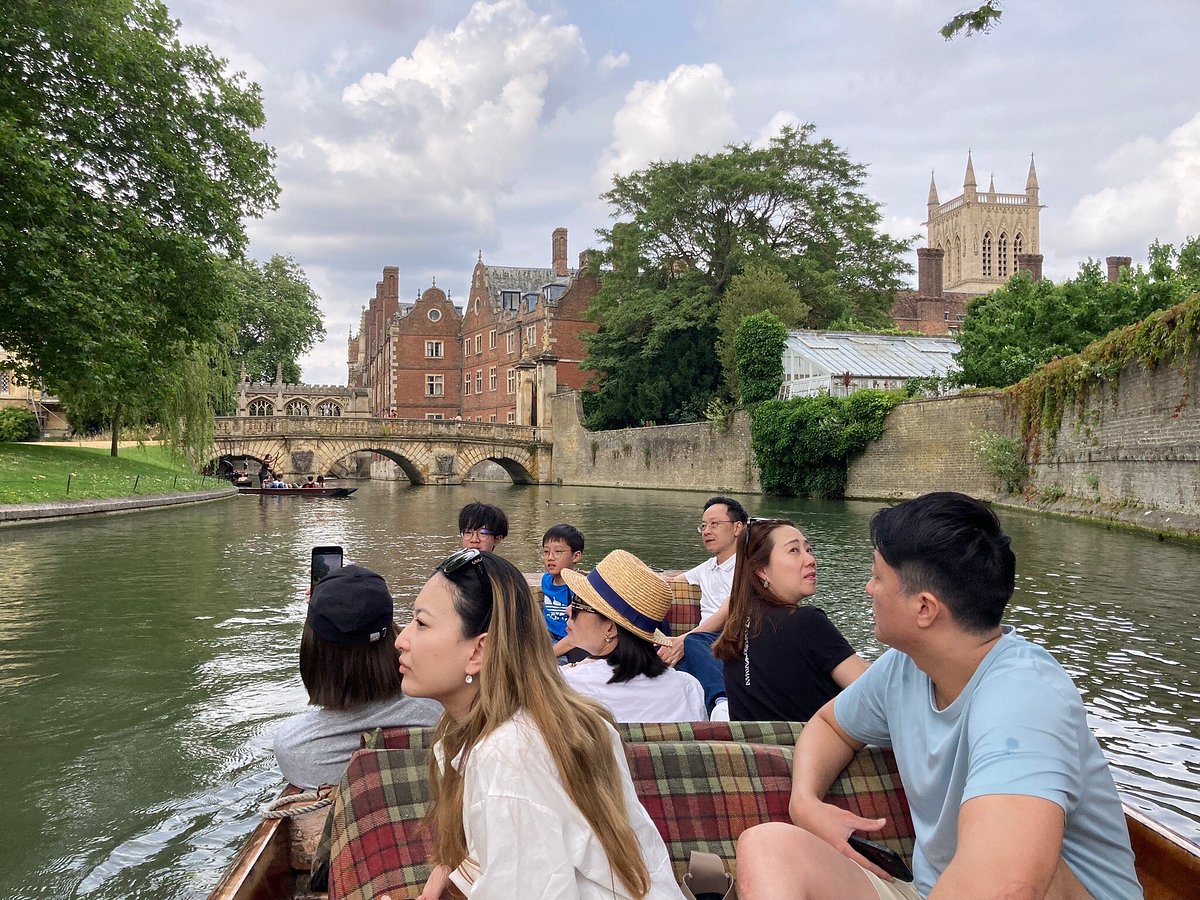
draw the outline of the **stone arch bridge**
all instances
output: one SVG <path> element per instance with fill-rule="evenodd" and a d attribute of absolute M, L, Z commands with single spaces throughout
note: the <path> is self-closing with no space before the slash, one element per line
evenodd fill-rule
<path fill-rule="evenodd" d="M 355 452 L 374 452 L 395 462 L 413 484 L 460 485 L 465 474 L 481 461 L 492 461 L 503 467 L 516 484 L 551 482 L 551 436 L 546 428 L 459 421 L 348 417 L 259 416 L 255 417 L 218 417 L 215 421 L 215 457 L 250 457 L 260 462 L 269 456 L 276 470 L 288 481 L 303 481 L 305 476 L 329 474 Z"/>

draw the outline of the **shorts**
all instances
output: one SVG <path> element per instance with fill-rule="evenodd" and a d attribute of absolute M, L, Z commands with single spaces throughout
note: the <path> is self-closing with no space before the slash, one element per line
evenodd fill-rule
<path fill-rule="evenodd" d="M 875 889 L 880 900 L 924 900 L 913 883 L 904 882 L 897 880 L 889 882 L 885 881 L 863 867 L 864 872 Z"/>

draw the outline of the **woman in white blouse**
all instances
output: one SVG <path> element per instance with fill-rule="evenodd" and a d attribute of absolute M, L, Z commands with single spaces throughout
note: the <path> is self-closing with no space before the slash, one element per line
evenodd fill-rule
<path fill-rule="evenodd" d="M 575 645 L 588 651 L 593 657 L 561 668 L 562 674 L 571 687 L 606 704 L 618 722 L 687 722 L 708 720 L 703 687 L 694 676 L 669 667 L 657 654 L 656 647 L 670 645 L 658 627 L 669 611 L 672 597 L 667 584 L 638 558 L 621 549 L 608 553 L 587 576 L 566 568 L 561 573 L 573 595 L 570 603 L 568 629 Z"/>
<path fill-rule="evenodd" d="M 440 898 L 448 879 L 471 900 L 513 897 L 682 899 L 663 840 L 636 796 L 619 736 L 602 706 L 567 689 L 545 636 L 544 620 L 521 573 L 501 556 L 464 548 L 441 564 L 415 600 L 414 619 L 395 640 L 406 693 L 438 700 L 446 711 L 437 727 L 431 769 L 432 802 L 429 817 L 435 833 L 434 872 L 421 896 L 425 900 Z"/>

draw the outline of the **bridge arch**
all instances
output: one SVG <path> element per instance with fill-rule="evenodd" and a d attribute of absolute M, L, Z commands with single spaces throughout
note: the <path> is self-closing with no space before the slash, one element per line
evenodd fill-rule
<path fill-rule="evenodd" d="M 394 448 L 370 446 L 362 446 L 351 450 L 336 459 L 330 455 L 326 456 L 330 468 L 344 462 L 350 456 L 356 453 L 363 452 L 375 453 L 385 457 L 397 465 L 413 485 L 424 485 L 428 483 L 427 474 L 416 461 L 406 454 Z"/>

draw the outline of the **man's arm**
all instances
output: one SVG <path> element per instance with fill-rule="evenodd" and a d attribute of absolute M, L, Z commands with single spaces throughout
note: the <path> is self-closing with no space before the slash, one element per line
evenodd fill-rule
<path fill-rule="evenodd" d="M 934 886 L 927 900 L 943 900 L 968 896 L 975 898 L 1003 898 L 1009 900 L 1043 900 L 1054 887 L 1052 896 L 1064 898 L 1087 898 L 1088 894 L 1061 858 L 1065 819 L 1063 809 L 1053 801 L 1031 796 L 997 794 L 971 798 L 960 806 L 955 855 Z"/>
<path fill-rule="evenodd" d="M 835 780 L 857 752 L 866 745 L 851 737 L 837 724 L 831 699 L 806 723 L 797 740 L 793 760 L 792 790 L 789 805 L 789 814 L 793 823 L 822 839 L 840 853 L 887 880 L 891 877 L 849 847 L 846 839 L 855 831 L 878 832 L 886 823 L 886 819 L 865 819 L 835 805 L 825 803 L 823 798 Z"/>
<path fill-rule="evenodd" d="M 658 648 L 658 654 L 662 660 L 671 666 L 675 666 L 684 655 L 684 640 L 688 634 L 695 632 L 703 632 L 718 633 L 723 629 L 728 617 L 730 598 L 726 597 L 715 612 L 701 621 L 696 627 L 683 634 L 669 638 L 671 646 Z M 682 576 L 677 576 L 676 580 L 687 580 Z"/>

